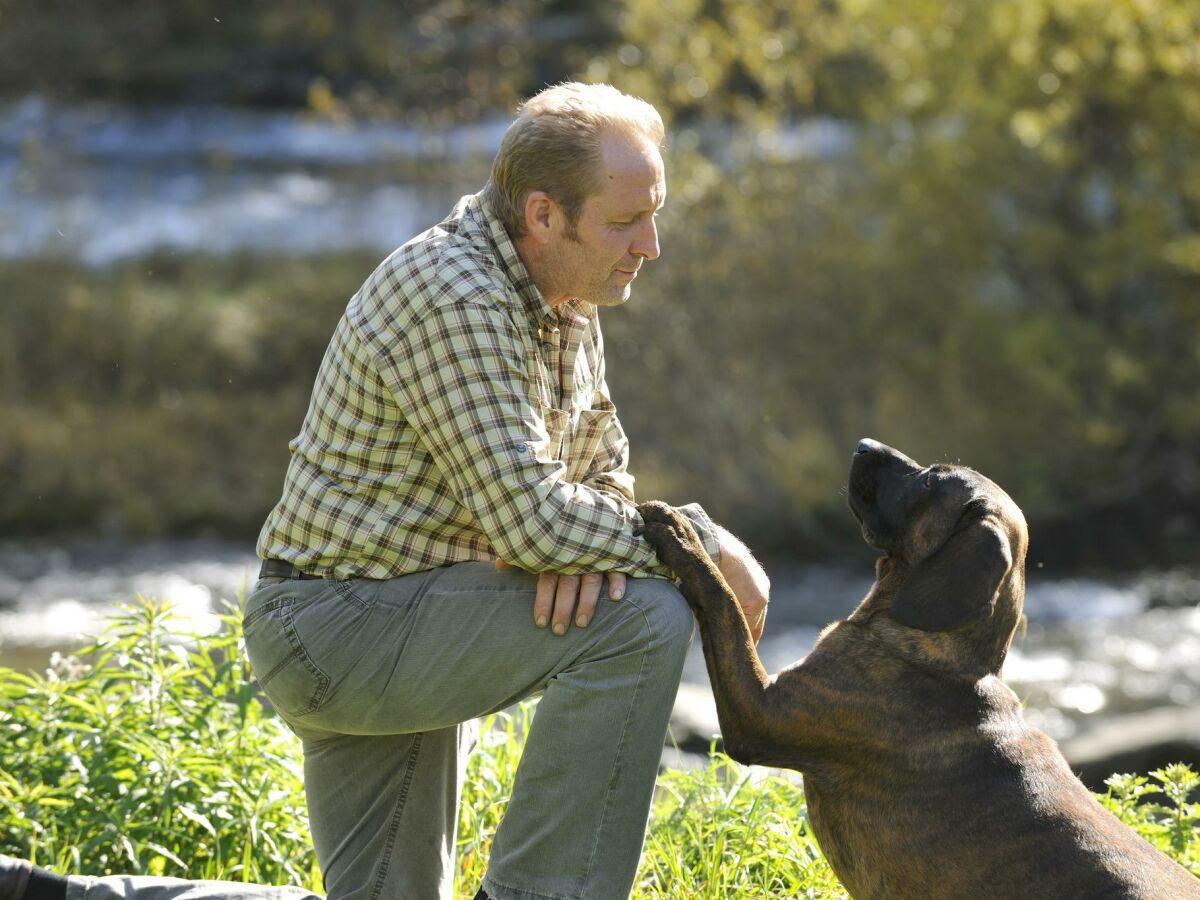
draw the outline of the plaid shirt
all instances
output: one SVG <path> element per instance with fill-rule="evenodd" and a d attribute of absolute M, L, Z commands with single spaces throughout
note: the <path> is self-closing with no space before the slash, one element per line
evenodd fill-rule
<path fill-rule="evenodd" d="M 438 226 L 413 238 L 384 261 L 352 297 L 325 353 L 300 434 L 289 443 L 291 458 L 281 498 L 262 528 L 257 547 L 259 557 L 285 560 L 305 572 L 335 577 L 387 578 L 453 563 L 499 557 L 527 571 L 568 573 L 619 571 L 635 576 L 669 576 L 650 546 L 633 532 L 641 522 L 634 506 L 633 477 L 627 472 L 628 444 L 606 386 L 602 339 L 595 307 L 573 299 L 552 311 L 532 281 L 505 230 L 475 196 L 466 196 Z M 698 504 L 683 508 L 715 560 L 718 550 L 714 526 Z"/>

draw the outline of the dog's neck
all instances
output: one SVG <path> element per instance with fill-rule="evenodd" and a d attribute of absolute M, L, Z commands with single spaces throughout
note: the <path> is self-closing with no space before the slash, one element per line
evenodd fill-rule
<path fill-rule="evenodd" d="M 929 632 L 900 625 L 889 614 L 894 595 L 910 571 L 903 561 L 882 556 L 877 562 L 877 578 L 869 593 L 848 618 L 849 622 L 865 627 L 876 638 L 913 666 L 938 677 L 973 683 L 988 676 L 999 676 L 1019 620 L 1023 603 L 1023 573 L 1018 571 L 1001 587 L 999 599 L 991 616 L 951 631 Z"/>

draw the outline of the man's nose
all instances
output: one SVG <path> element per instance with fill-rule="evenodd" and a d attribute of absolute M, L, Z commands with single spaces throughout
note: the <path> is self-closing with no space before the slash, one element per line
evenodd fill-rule
<path fill-rule="evenodd" d="M 649 260 L 658 258 L 660 251 L 656 223 L 653 216 L 649 216 L 630 248 L 630 253 L 635 256 Z"/>

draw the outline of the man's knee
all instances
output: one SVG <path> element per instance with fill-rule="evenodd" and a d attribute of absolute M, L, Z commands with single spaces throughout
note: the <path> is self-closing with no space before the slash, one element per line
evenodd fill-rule
<path fill-rule="evenodd" d="M 625 596 L 621 602 L 635 606 L 642 615 L 651 643 L 674 649 L 685 654 L 692 640 L 695 622 L 687 602 L 674 583 L 662 579 L 638 578 L 629 579 Z"/>

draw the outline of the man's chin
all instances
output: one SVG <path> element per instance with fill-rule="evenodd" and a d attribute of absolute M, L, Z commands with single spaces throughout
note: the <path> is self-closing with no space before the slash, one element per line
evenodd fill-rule
<path fill-rule="evenodd" d="M 628 284 L 612 292 L 598 292 L 593 296 L 584 298 L 580 298 L 593 305 L 599 307 L 615 307 L 625 304 L 629 299 L 631 295 L 631 288 Z"/>

